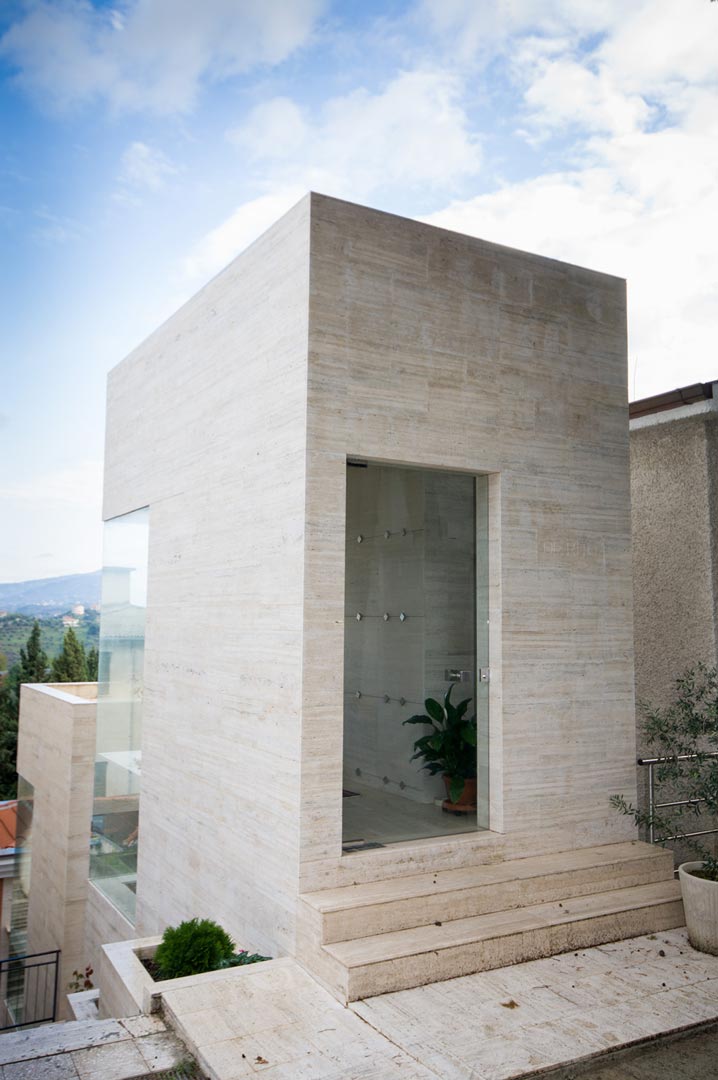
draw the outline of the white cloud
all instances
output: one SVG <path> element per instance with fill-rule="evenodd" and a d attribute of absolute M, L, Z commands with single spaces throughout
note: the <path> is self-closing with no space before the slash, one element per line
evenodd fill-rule
<path fill-rule="evenodd" d="M 177 172 L 176 168 L 162 151 L 140 141 L 129 144 L 122 157 L 119 181 L 125 187 L 155 191 L 160 190 L 164 185 L 167 177 Z"/>
<path fill-rule="evenodd" d="M 184 261 L 185 275 L 198 283 L 222 268 L 310 189 L 359 200 L 384 187 L 452 189 L 456 182 L 479 171 L 480 152 L 459 102 L 461 86 L 454 77 L 440 72 L 416 71 L 401 73 L 377 95 L 361 89 L 326 102 L 315 119 L 303 112 L 295 102 L 282 96 L 256 106 L 242 126 L 228 131 L 227 137 L 258 170 L 267 193 L 245 203 L 204 237 Z"/>
<path fill-rule="evenodd" d="M 252 160 L 286 159 L 302 152 L 310 133 L 299 106 L 289 98 L 277 97 L 254 108 L 245 124 L 227 132 L 228 140 L 247 152 Z"/>
<path fill-rule="evenodd" d="M 636 89 L 645 94 L 657 91 L 662 97 L 679 83 L 715 83 L 718 79 L 718 6 L 705 0 L 683 0 L 678 4 L 673 0 L 643 0 L 629 7 L 625 6 L 613 23 L 612 31 L 596 52 L 600 61 L 611 69 L 626 88 Z"/>
<path fill-rule="evenodd" d="M 19 83 L 48 107 L 65 107 L 105 98 L 113 108 L 164 113 L 190 110 L 203 81 L 220 81 L 260 65 L 280 63 L 307 40 L 326 0 L 224 0 L 126 0 L 121 10 L 97 7 L 88 0 L 32 0 L 21 17 L 12 24 L 0 42 L 0 52 L 17 70 Z"/>
<path fill-rule="evenodd" d="M 419 70 L 399 73 L 381 92 L 373 94 L 362 88 L 325 102 L 316 119 L 305 115 L 295 103 L 283 97 L 258 106 L 243 125 L 227 134 L 263 172 L 264 182 L 286 183 L 290 176 L 305 187 L 361 198 L 378 189 L 394 185 L 450 188 L 480 170 L 479 140 L 470 132 L 468 121 L 460 102 L 462 86 L 457 78 L 444 72 Z"/>
<path fill-rule="evenodd" d="M 478 55 L 490 60 L 508 45 L 514 46 L 516 35 L 531 34 L 552 35 L 568 33 L 576 37 L 603 32 L 615 24 L 616 20 L 625 16 L 626 0 L 602 0 L 593 3 L 586 0 L 478 0 L 420 0 L 418 8 L 419 21 L 428 23 L 434 34 L 439 35 L 445 45 L 460 61 L 469 61 Z"/>
<path fill-rule="evenodd" d="M 562 57 L 554 60 L 543 61 L 536 76 L 527 88 L 525 100 L 531 112 L 531 120 L 541 128 L 555 130 L 562 127 L 579 126 L 584 132 L 606 131 L 622 134 L 637 130 L 647 122 L 651 114 L 651 108 L 639 93 L 626 93 L 617 87 L 609 72 L 604 69 L 597 73 L 575 60 Z"/>

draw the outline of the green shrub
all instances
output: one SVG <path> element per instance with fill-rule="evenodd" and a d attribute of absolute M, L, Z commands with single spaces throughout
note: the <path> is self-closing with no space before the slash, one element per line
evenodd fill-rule
<path fill-rule="evenodd" d="M 241 950 L 229 958 L 221 961 L 218 968 L 224 968 L 240 966 L 244 966 L 269 960 L 271 958 L 260 954 L 250 954 L 245 950 Z"/>
<path fill-rule="evenodd" d="M 718 675 L 718 668 L 699 663 L 676 680 L 676 698 L 666 709 L 641 703 L 644 716 L 643 733 L 648 747 L 660 761 L 655 770 L 657 782 L 670 785 L 671 800 L 655 804 L 652 812 L 636 808 L 620 795 L 611 796 L 611 804 L 622 813 L 633 816 L 639 826 L 654 829 L 662 844 L 671 839 L 682 840 L 704 863 L 702 876 L 718 883 L 718 857 L 697 838 L 712 826 L 718 815 Z"/>
<path fill-rule="evenodd" d="M 223 965 L 234 955 L 235 945 L 227 933 L 217 924 L 210 920 L 193 918 L 174 927 L 167 927 L 154 958 L 159 970 L 159 979 L 169 979 L 192 975 L 214 970 Z"/>

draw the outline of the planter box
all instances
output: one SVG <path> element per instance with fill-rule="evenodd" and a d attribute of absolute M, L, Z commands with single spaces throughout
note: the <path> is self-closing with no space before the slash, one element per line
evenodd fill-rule
<path fill-rule="evenodd" d="M 162 936 L 146 938 L 107 944 L 102 947 L 97 979 L 100 987 L 99 1013 L 101 1018 L 120 1017 L 142 1014 L 150 1014 L 159 1010 L 163 993 L 171 989 L 200 985 L 205 982 L 241 978 L 259 966 L 283 964 L 282 960 L 270 960 L 254 965 L 217 970 L 170 980 L 154 981 L 141 960 L 153 958 Z"/>
<path fill-rule="evenodd" d="M 698 950 L 718 956 L 718 883 L 697 876 L 690 872 L 701 868 L 704 863 L 697 861 L 682 864 L 679 868 L 679 873 L 687 928 L 691 945 Z"/>

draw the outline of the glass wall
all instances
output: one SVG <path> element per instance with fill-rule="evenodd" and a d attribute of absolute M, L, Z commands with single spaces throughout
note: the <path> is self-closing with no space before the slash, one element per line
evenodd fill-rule
<path fill-rule="evenodd" d="M 488 478 L 390 466 L 349 464 L 347 472 L 344 698 L 344 758 L 343 843 L 347 851 L 405 840 L 488 828 Z M 415 741 L 423 740 L 416 758 Z"/>
<path fill-rule="evenodd" d="M 144 508 L 105 522 L 98 685 L 95 785 L 91 840 L 90 875 L 95 884 L 130 921 L 134 923 L 141 764 L 141 736 L 149 510 Z"/>

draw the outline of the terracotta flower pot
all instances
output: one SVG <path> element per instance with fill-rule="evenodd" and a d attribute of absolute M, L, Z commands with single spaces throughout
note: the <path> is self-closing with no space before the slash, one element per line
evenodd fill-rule
<path fill-rule="evenodd" d="M 477 806 L 477 778 L 469 778 L 464 781 L 464 786 L 460 796 L 456 803 L 450 801 L 450 789 L 451 777 L 445 774 L 443 777 L 447 793 L 447 797 L 442 804 L 442 809 L 449 812 L 466 814 L 476 812 Z"/>
<path fill-rule="evenodd" d="M 687 928 L 691 945 L 696 949 L 718 956 L 718 883 L 695 875 L 690 871 L 701 870 L 703 862 L 687 862 L 678 867 Z"/>

